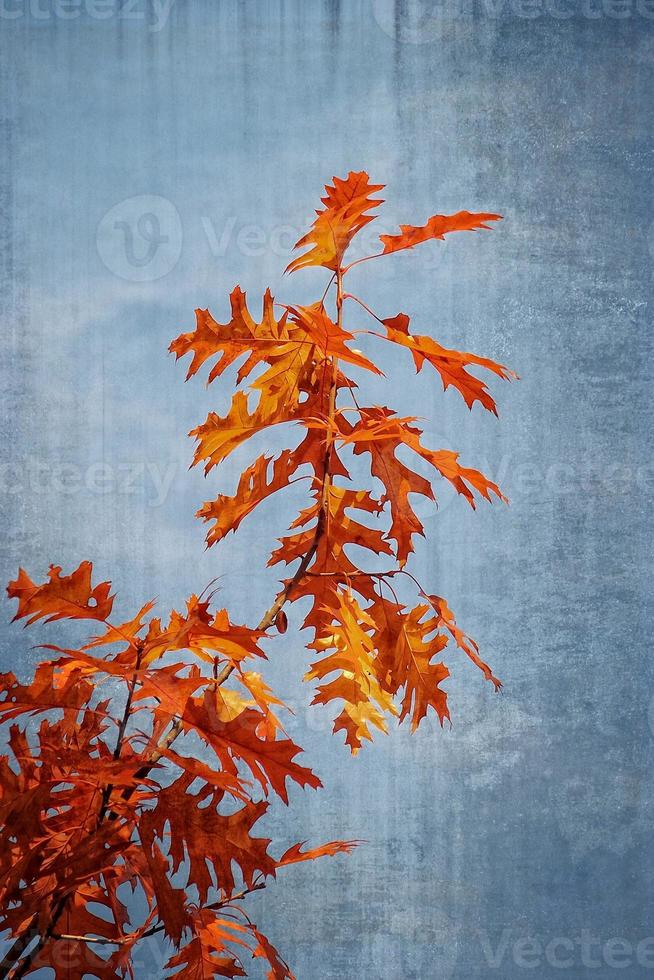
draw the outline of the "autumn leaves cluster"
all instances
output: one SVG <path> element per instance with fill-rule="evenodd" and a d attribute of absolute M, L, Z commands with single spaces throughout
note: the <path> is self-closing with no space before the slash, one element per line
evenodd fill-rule
<path fill-rule="evenodd" d="M 250 920 L 232 907 L 237 895 L 246 895 L 287 864 L 350 849 L 349 843 L 332 843 L 307 852 L 296 846 L 276 860 L 268 852 L 270 841 L 252 831 L 265 812 L 271 792 L 288 803 L 287 782 L 317 789 L 320 780 L 295 759 L 300 750 L 284 735 L 275 711 L 280 703 L 246 662 L 265 656 L 259 645 L 264 633 L 231 623 L 224 609 L 210 614 L 208 598 L 191 597 L 184 612 L 172 612 L 167 623 L 151 617 L 152 602 L 128 622 L 113 623 L 110 583 L 92 584 L 90 563 L 84 562 L 69 576 L 52 566 L 45 584 L 35 585 L 23 571 L 7 590 L 18 603 L 16 617 L 30 623 L 63 619 L 88 620 L 100 632 L 76 650 L 48 645 L 55 658 L 40 664 L 30 685 L 21 684 L 13 675 L 3 675 L 0 720 L 7 725 L 11 757 L 1 758 L 3 835 L 0 865 L 5 926 L 16 936 L 44 937 L 30 968 L 49 966 L 62 978 L 72 966 L 105 978 L 127 973 L 132 951 L 143 938 L 162 930 L 179 950 L 167 965 L 186 968 L 188 976 L 242 976 L 238 949 L 269 958 L 273 977 L 291 977 L 287 967 Z M 148 909 L 137 928 L 130 923 L 135 886 Z M 233 674 L 229 687 L 217 683 L 216 672 L 227 667 Z M 182 870 L 182 885 L 170 880 Z M 69 937 L 91 937 L 86 945 Z"/>
<path fill-rule="evenodd" d="M 317 683 L 314 703 L 337 705 L 334 731 L 341 731 L 354 752 L 377 728 L 385 732 L 389 715 L 409 719 L 414 730 L 432 707 L 441 721 L 449 716 L 443 683 L 449 670 L 437 657 L 452 641 L 498 685 L 474 644 L 458 627 L 445 601 L 418 588 L 418 605 L 407 609 L 398 599 L 392 581 L 402 574 L 422 526 L 412 504 L 412 494 L 434 500 L 434 482 L 402 461 L 405 449 L 453 487 L 474 507 L 477 497 L 504 499 L 500 489 L 477 470 L 460 464 L 457 452 L 426 447 L 415 419 L 402 417 L 390 408 L 365 404 L 351 370 L 380 375 L 380 368 L 358 348 L 368 334 L 384 340 L 411 355 L 418 372 L 426 363 L 438 373 L 444 388 L 455 387 L 470 409 L 477 402 L 496 415 L 496 404 L 485 383 L 468 368 L 482 368 L 505 380 L 514 376 L 507 368 L 488 359 L 442 347 L 430 336 L 413 333 L 405 313 L 379 318 L 363 300 L 347 292 L 347 274 L 352 267 L 457 231 L 485 228 L 500 215 L 463 212 L 450 216 L 435 215 L 423 226 L 402 226 L 399 235 L 381 235 L 381 252 L 346 265 L 346 251 L 353 237 L 374 218 L 382 186 L 370 184 L 367 173 L 353 173 L 327 187 L 312 228 L 297 244 L 304 252 L 289 264 L 289 272 L 317 265 L 332 274 L 322 300 L 306 307 L 280 304 L 266 291 L 260 318 L 255 320 L 239 287 L 232 292 L 230 318 L 221 324 L 206 310 L 196 311 L 196 329 L 177 338 L 170 347 L 178 358 L 189 356 L 188 378 L 208 364 L 208 382 L 215 382 L 237 360 L 236 390 L 226 416 L 213 413 L 190 434 L 196 439 L 195 460 L 208 474 L 255 434 L 271 429 L 269 439 L 300 440 L 274 457 L 261 455 L 241 476 L 234 496 L 221 495 L 203 505 L 198 515 L 208 523 L 207 543 L 213 546 L 231 532 L 265 500 L 308 474 L 310 500 L 272 553 L 269 564 L 296 565 L 280 594 L 285 601 L 310 600 L 304 623 L 314 633 L 309 648 L 320 654 L 305 677 Z M 371 476 L 362 487 L 350 475 L 351 461 L 366 460 Z M 354 546 L 367 552 L 367 564 L 361 568 L 352 557 Z"/>
<path fill-rule="evenodd" d="M 414 333 L 407 315 L 379 316 L 347 289 L 347 273 L 354 266 L 456 231 L 487 229 L 497 214 L 433 215 L 424 226 L 402 226 L 398 235 L 382 235 L 378 253 L 346 265 L 347 247 L 383 202 L 364 172 L 328 184 L 321 206 L 288 271 L 317 266 L 326 270 L 325 293 L 308 306 L 281 304 L 266 290 L 258 319 L 237 286 L 225 323 L 198 309 L 195 328 L 170 345 L 177 358 L 189 357 L 188 378 L 207 367 L 209 383 L 224 383 L 234 367 L 236 388 L 226 415 L 213 412 L 193 432 L 196 462 L 209 474 L 256 433 L 269 432 L 267 444 L 280 443 L 279 452 L 260 455 L 242 472 L 234 495 L 220 493 L 200 508 L 210 547 L 219 544 L 271 496 L 303 480 L 307 503 L 271 552 L 270 565 L 289 566 L 279 592 L 256 626 L 237 625 L 206 591 L 162 621 L 148 602 L 129 622 L 115 622 L 110 582 L 93 583 L 89 561 L 67 575 L 53 565 L 45 582 L 35 582 L 22 569 L 7 591 L 25 625 L 69 619 L 90 621 L 92 635 L 76 649 L 52 645 L 29 684 L 8 673 L 1 678 L 0 717 L 9 750 L 1 759 L 0 904 L 10 942 L 0 976 L 20 977 L 46 965 L 58 976 L 131 976 L 133 953 L 139 942 L 161 931 L 173 946 L 165 971 L 179 977 L 245 976 L 248 955 L 266 961 L 269 978 L 292 978 L 290 968 L 246 913 L 242 900 L 289 864 L 350 850 L 355 842 L 334 842 L 308 850 L 297 844 L 275 859 L 268 840 L 254 830 L 273 795 L 288 803 L 288 785 L 321 786 L 282 727 L 281 705 L 256 669 L 268 640 L 287 629 L 285 604 L 301 601 L 310 652 L 305 679 L 314 686 L 313 702 L 333 708 L 334 724 L 354 753 L 394 716 L 416 728 L 432 709 L 441 722 L 448 717 L 445 652 L 448 646 L 466 655 L 497 688 L 499 684 L 474 643 L 459 627 L 446 601 L 420 585 L 407 566 L 421 524 L 412 502 L 417 494 L 433 500 L 438 478 L 449 482 L 473 508 L 478 497 L 503 499 L 500 489 L 477 470 L 462 465 L 456 452 L 426 447 L 417 420 L 365 401 L 360 378 L 382 371 L 361 349 L 372 334 L 412 357 L 417 371 L 427 364 L 471 406 L 497 412 L 493 396 L 471 367 L 508 380 L 513 373 L 494 361 L 441 347 L 430 335 Z M 399 599 L 400 580 L 415 590 L 415 605 Z M 408 453 L 419 462 L 418 471 L 405 461 Z"/>

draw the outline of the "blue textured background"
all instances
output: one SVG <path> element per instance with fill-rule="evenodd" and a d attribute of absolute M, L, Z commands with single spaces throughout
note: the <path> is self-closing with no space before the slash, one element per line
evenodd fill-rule
<path fill-rule="evenodd" d="M 414 738 L 401 728 L 351 759 L 299 682 L 307 658 L 295 629 L 271 645 L 267 675 L 296 708 L 289 728 L 326 784 L 322 794 L 295 794 L 290 812 L 278 808 L 267 824 L 276 839 L 365 837 L 370 843 L 352 856 L 294 868 L 250 906 L 302 979 L 596 977 L 654 975 L 653 870 L 651 612 L 646 575 L 651 554 L 651 348 L 654 5 L 643 0 L 399 2 L 182 2 L 165 11 L 141 0 L 129 7 L 5 0 L 0 17 L 2 68 L 0 191 L 2 215 L 2 579 L 12 578 L 19 562 L 38 578 L 53 560 L 68 568 L 87 557 L 116 585 L 124 612 L 154 595 L 170 606 L 220 574 L 222 598 L 235 619 L 254 623 L 269 603 L 277 575 L 259 572 L 295 501 L 278 499 L 218 551 L 206 552 L 194 510 L 218 486 L 231 490 L 248 448 L 208 481 L 186 469 L 192 453 L 185 432 L 228 399 L 227 386 L 207 392 L 165 353 L 170 339 L 191 326 L 196 305 L 223 316 L 236 281 L 249 291 L 256 310 L 265 283 L 284 299 L 313 300 L 322 278 L 313 271 L 282 279 L 289 239 L 306 225 L 325 178 L 363 167 L 388 188 L 383 230 L 460 208 L 501 211 L 507 218 L 494 232 L 461 236 L 358 269 L 351 282 L 384 316 L 406 309 L 419 331 L 510 364 L 522 376 L 519 385 L 496 385 L 501 421 L 463 403 L 426 370 L 416 384 L 409 359 L 381 354 L 390 377 L 378 399 L 427 418 L 429 445 L 452 447 L 500 481 L 513 506 L 470 509 L 444 492 L 440 511 L 421 510 L 428 532 L 413 566 L 428 588 L 445 596 L 506 685 L 499 698 L 463 660 L 453 665 L 451 731 L 426 724 Z M 2 664 L 29 674 L 39 636 L 10 626 L 8 604 L 2 612 Z M 160 952 L 153 942 L 136 971 L 138 977 L 160 977 Z"/>

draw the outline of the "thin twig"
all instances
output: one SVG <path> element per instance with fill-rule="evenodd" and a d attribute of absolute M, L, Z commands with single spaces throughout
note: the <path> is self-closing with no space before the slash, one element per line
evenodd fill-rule
<path fill-rule="evenodd" d="M 52 933 L 52 938 L 58 940 L 76 941 L 91 944 L 117 946 L 133 944 L 143 939 L 154 935 L 164 930 L 164 923 L 158 923 L 141 933 L 137 931 L 114 939 L 84 935 Z M 218 901 L 202 907 L 202 911 L 218 911 L 254 892 L 266 888 L 266 883 L 261 881 L 236 893 L 228 898 Z"/>

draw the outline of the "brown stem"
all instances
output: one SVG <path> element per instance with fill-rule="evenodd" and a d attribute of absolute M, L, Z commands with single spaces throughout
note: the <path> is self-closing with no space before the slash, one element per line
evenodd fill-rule
<path fill-rule="evenodd" d="M 334 441 L 333 423 L 335 415 L 338 371 L 338 361 L 334 357 L 331 362 L 331 374 L 329 394 L 328 423 L 320 498 L 320 507 L 315 530 L 314 538 L 310 547 L 303 557 L 296 571 L 264 615 L 256 628 L 261 631 L 268 629 L 274 622 L 278 613 L 290 598 L 293 591 L 307 573 L 308 567 L 316 554 L 320 541 L 328 526 L 329 508 L 329 489 L 331 485 L 331 469 Z M 336 305 L 337 309 L 337 325 L 342 328 L 342 307 L 343 299 L 341 270 L 337 270 L 335 274 L 337 289 Z M 235 669 L 233 664 L 226 664 L 216 679 L 218 685 L 224 683 Z M 333 276 L 327 288 L 332 284 Z"/>
<path fill-rule="evenodd" d="M 122 750 L 125 735 L 130 716 L 133 698 L 136 687 L 141 660 L 143 644 L 139 639 L 136 643 L 137 654 L 135 668 L 135 672 L 129 682 L 128 691 L 125 707 L 119 726 L 116 744 L 112 758 L 117 761 L 120 757 Z M 99 826 L 104 820 L 114 788 L 113 784 L 108 784 L 103 791 L 97 822 Z"/>

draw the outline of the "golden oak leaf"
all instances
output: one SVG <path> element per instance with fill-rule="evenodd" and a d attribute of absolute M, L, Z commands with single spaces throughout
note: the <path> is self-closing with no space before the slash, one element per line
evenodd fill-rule
<path fill-rule="evenodd" d="M 273 695 L 271 688 L 265 682 L 259 673 L 252 671 L 243 671 L 239 669 L 238 676 L 241 683 L 251 696 L 253 701 L 262 713 L 262 720 L 257 730 L 259 736 L 268 739 L 275 739 L 277 731 L 284 731 L 279 720 L 272 710 L 272 705 L 290 710 L 284 702 Z"/>
<path fill-rule="evenodd" d="M 26 625 L 30 625 L 42 618 L 49 622 L 66 618 L 104 620 L 110 615 L 114 597 L 110 595 L 111 582 L 103 582 L 94 587 L 91 582 L 92 570 L 92 562 L 84 561 L 69 575 L 62 575 L 60 566 L 51 565 L 48 574 L 48 581 L 40 585 L 35 584 L 23 569 L 19 569 L 18 577 L 7 586 L 8 597 L 18 599 L 18 608 L 13 621 L 28 617 Z"/>
<path fill-rule="evenodd" d="M 287 266 L 286 273 L 310 266 L 320 266 L 334 271 L 339 267 L 344 254 L 354 236 L 375 217 L 367 213 L 384 202 L 380 199 L 376 199 L 371 196 L 383 189 L 384 185 L 372 185 L 366 172 L 349 172 L 347 179 L 333 178 L 333 185 L 325 185 L 325 196 L 321 198 L 324 208 L 316 212 L 317 216 L 309 232 L 296 242 L 295 249 L 308 248 L 306 252 L 295 259 Z"/>
<path fill-rule="evenodd" d="M 471 213 L 467 211 L 460 211 L 451 215 L 434 215 L 422 226 L 400 225 L 400 234 L 390 235 L 381 235 L 380 239 L 384 247 L 382 254 L 386 254 L 413 247 L 418 244 L 434 239 L 444 240 L 445 234 L 457 231 L 472 231 L 480 229 L 490 230 L 489 221 L 501 220 L 502 215 L 491 213 Z"/>
<path fill-rule="evenodd" d="M 473 354 L 444 348 L 429 336 L 413 335 L 408 332 L 409 318 L 403 313 L 382 321 L 386 329 L 386 339 L 411 351 L 417 370 L 420 371 L 425 361 L 431 364 L 440 375 L 444 390 L 451 386 L 460 392 L 470 410 L 477 400 L 488 410 L 497 415 L 497 407 L 484 382 L 465 370 L 470 365 L 478 366 L 490 371 L 505 380 L 517 379 L 517 375 L 504 366 L 487 358 L 479 357 Z"/>
<path fill-rule="evenodd" d="M 371 740 L 370 724 L 387 733 L 385 713 L 398 714 L 391 697 L 380 685 L 375 674 L 375 648 L 371 633 L 374 628 L 374 621 L 361 607 L 351 592 L 339 590 L 335 595 L 337 606 L 329 609 L 324 628 L 309 648 L 328 653 L 326 657 L 312 664 L 304 679 L 308 681 L 336 676 L 318 687 L 312 703 L 325 704 L 337 699 L 345 703 L 334 725 L 334 732 L 342 730 L 346 731 L 346 741 L 355 755 L 364 739 Z"/>

